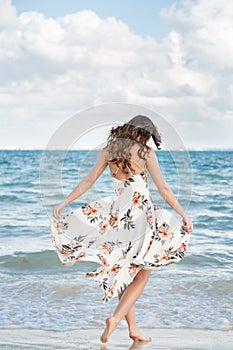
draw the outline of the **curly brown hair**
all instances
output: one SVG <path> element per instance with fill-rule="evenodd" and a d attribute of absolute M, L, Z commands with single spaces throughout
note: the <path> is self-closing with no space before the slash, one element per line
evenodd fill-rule
<path fill-rule="evenodd" d="M 137 154 L 141 159 L 145 159 L 145 155 L 149 153 L 150 149 L 147 144 L 151 136 L 158 150 L 162 148 L 160 148 L 161 141 L 161 137 L 158 132 L 157 128 L 151 120 L 146 116 L 141 115 L 137 115 L 128 122 L 121 126 L 113 127 L 110 131 L 108 138 L 108 142 L 106 148 L 108 152 L 110 158 L 109 162 L 117 165 L 117 167 L 121 166 L 121 169 L 124 174 L 129 174 L 129 170 L 133 171 L 130 160 L 131 158 L 131 154 L 130 150 L 134 144 L 137 144 L 139 147 Z"/>

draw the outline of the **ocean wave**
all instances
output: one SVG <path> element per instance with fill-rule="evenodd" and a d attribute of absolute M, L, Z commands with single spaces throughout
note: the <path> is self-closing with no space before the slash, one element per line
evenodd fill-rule
<path fill-rule="evenodd" d="M 53 250 L 44 250 L 44 251 L 25 253 L 27 252 L 22 252 L 16 253 L 12 255 L 5 255 L 0 257 L 0 271 L 6 271 L 10 272 L 19 271 L 24 271 L 41 270 L 45 271 L 45 273 L 52 269 L 57 269 L 58 272 L 61 269 L 69 269 L 74 267 L 64 267 L 60 262 L 55 251 Z M 79 270 L 87 270 L 91 267 L 97 265 L 97 264 L 85 262 L 79 262 L 78 267 L 79 265 Z"/>
<path fill-rule="evenodd" d="M 58 274 L 57 270 L 47 275 L 27 275 L 21 274 L 15 275 L 13 283 L 6 283 L 0 294 L 2 316 L 0 320 L 0 327 L 6 326 L 11 327 L 15 326 L 34 327 L 43 329 L 66 330 L 70 327 L 81 328 L 88 326 L 91 328 L 101 326 L 106 314 L 106 304 L 102 303 L 101 298 L 102 293 L 97 285 L 77 272 L 70 274 Z M 152 327 L 189 328 L 232 329 L 232 281 L 221 276 L 203 276 L 201 270 L 198 275 L 189 275 L 185 274 L 179 275 L 156 274 L 152 275 L 142 297 L 138 301 L 136 310 L 140 318 L 140 322 L 145 327 L 153 325 Z M 117 303 L 117 299 L 113 303 Z"/>
<path fill-rule="evenodd" d="M 77 269 L 81 271 L 89 271 L 99 265 L 91 262 L 80 262 L 76 263 L 73 267 L 64 267 L 60 262 L 58 258 L 55 250 L 43 250 L 45 251 L 29 252 L 17 252 L 11 255 L 4 255 L 0 257 L 0 271 L 4 271 L 11 272 L 20 271 L 29 272 L 34 270 L 37 271 L 39 270 L 44 272 L 46 274 L 48 270 L 52 270 L 56 269 L 59 271 L 72 268 Z M 193 268 L 198 268 L 201 266 L 202 269 L 225 267 L 226 269 L 226 264 L 230 263 L 232 259 L 232 254 L 225 252 L 224 253 L 218 252 L 207 252 L 203 251 L 202 253 L 199 252 L 187 253 L 182 262 L 182 267 Z"/>
<path fill-rule="evenodd" d="M 46 251 L 27 253 L 19 252 L 21 253 L 16 253 L 12 255 L 8 255 L 2 256 L 0 258 L 0 266 L 1 270 L 5 269 L 10 270 L 20 270 L 43 269 L 48 267 L 57 266 L 58 264 L 56 253 L 54 251 L 46 250 Z"/>

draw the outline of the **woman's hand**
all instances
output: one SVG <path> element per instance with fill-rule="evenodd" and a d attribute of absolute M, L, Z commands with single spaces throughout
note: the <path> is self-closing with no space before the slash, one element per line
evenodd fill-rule
<path fill-rule="evenodd" d="M 193 224 L 191 220 L 186 216 L 183 216 L 183 223 L 182 227 L 185 231 L 190 232 L 194 231 L 193 230 Z"/>
<path fill-rule="evenodd" d="M 61 203 L 57 206 L 53 208 L 53 215 L 55 219 L 59 220 L 61 217 L 61 213 L 64 208 L 66 205 L 63 201 L 62 203 Z"/>

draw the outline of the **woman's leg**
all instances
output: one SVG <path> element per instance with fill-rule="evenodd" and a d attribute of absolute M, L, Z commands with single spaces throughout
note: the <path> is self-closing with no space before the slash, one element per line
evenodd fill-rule
<path fill-rule="evenodd" d="M 125 316 L 126 321 L 127 321 L 129 332 L 129 336 L 134 340 L 146 342 L 150 342 L 152 338 L 148 338 L 143 335 L 139 329 L 136 322 L 135 311 L 134 304 Z M 119 300 L 120 300 L 124 292 L 119 295 Z"/>
<path fill-rule="evenodd" d="M 107 342 L 110 335 L 113 332 L 117 325 L 121 320 L 130 310 L 134 305 L 136 301 L 139 297 L 143 291 L 144 288 L 149 278 L 151 271 L 149 270 L 142 270 L 138 272 L 133 281 L 127 288 L 123 294 L 117 307 L 114 313 L 113 317 L 108 318 L 106 321 L 106 326 L 105 330 L 100 338 L 102 342 Z"/>

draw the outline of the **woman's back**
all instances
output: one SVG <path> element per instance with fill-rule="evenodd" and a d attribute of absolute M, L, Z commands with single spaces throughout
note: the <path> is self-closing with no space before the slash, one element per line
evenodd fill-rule
<path fill-rule="evenodd" d="M 136 142 L 128 151 L 126 155 L 125 154 L 127 160 L 129 164 L 128 167 L 126 164 L 126 171 L 123 170 L 122 162 L 118 162 L 114 161 L 111 152 L 107 146 L 106 149 L 106 157 L 110 170 L 112 176 L 120 180 L 125 180 L 131 176 L 137 174 L 141 173 L 147 169 L 147 158 L 149 153 L 151 149 L 147 146 L 146 146 L 144 151 L 145 155 L 144 154 L 143 159 L 140 155 L 141 148 Z"/>

